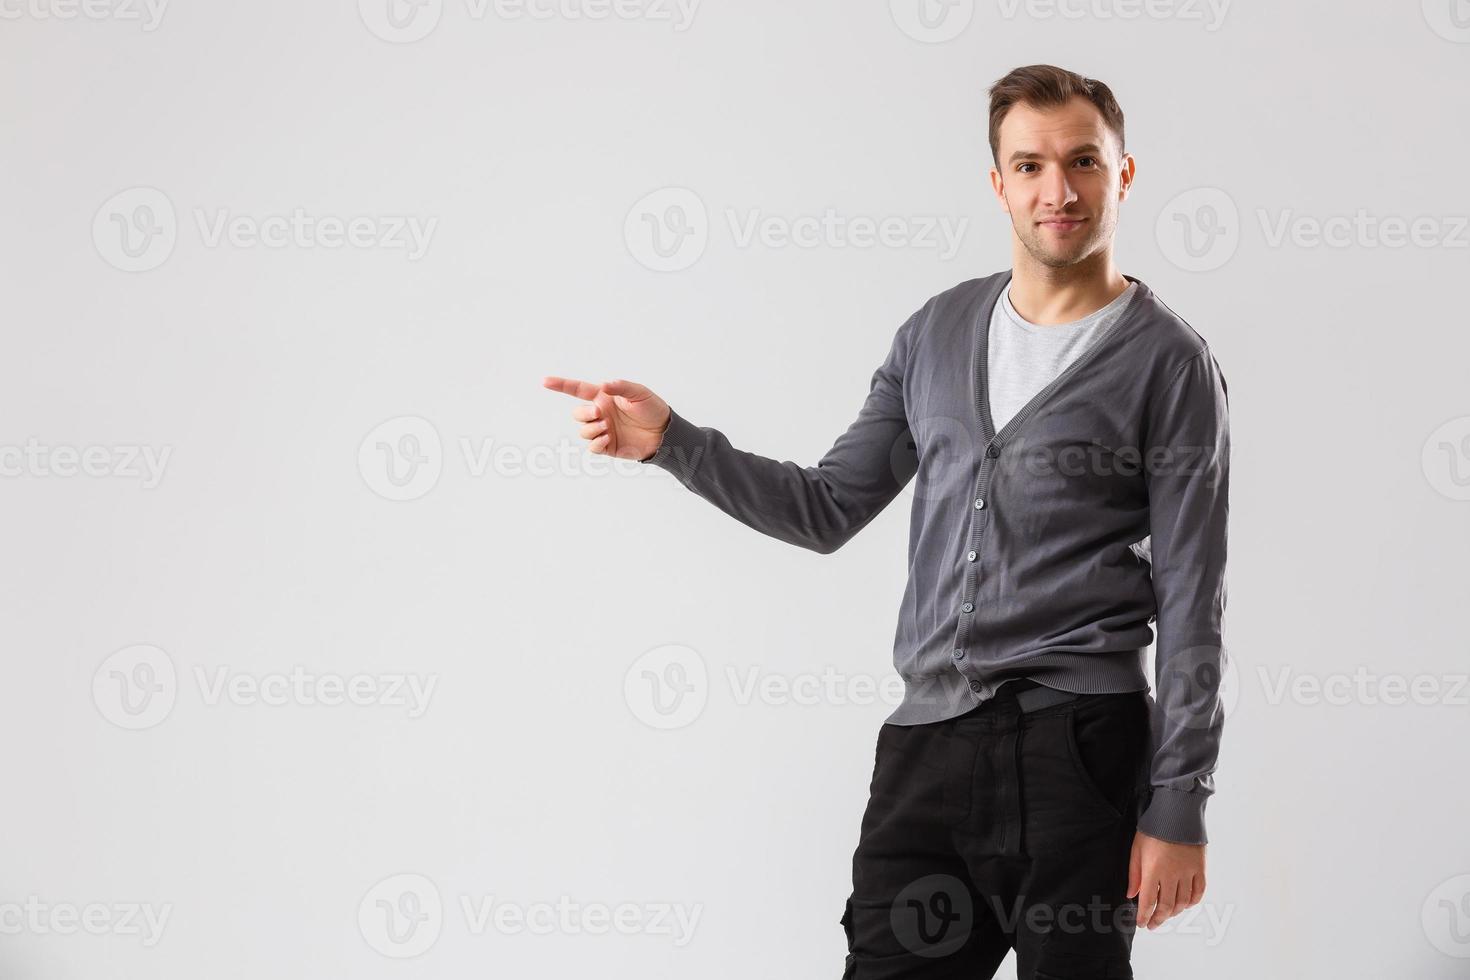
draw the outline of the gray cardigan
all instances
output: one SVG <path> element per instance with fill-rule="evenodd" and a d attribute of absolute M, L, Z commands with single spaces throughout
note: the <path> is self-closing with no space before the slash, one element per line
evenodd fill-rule
<path fill-rule="evenodd" d="M 990 313 L 1012 275 L 1008 271 L 962 283 L 930 299 L 899 328 L 856 419 L 814 467 L 736 450 L 718 429 L 696 426 L 674 411 L 656 453 L 643 461 L 667 469 L 687 488 L 758 532 L 824 554 L 840 548 L 913 482 L 907 581 L 892 652 L 906 692 L 888 723 L 911 726 L 951 718 L 994 696 L 1000 682 L 1025 675 L 1051 687 L 1082 693 L 1146 691 L 1145 650 L 1158 630 L 1152 703 L 1154 751 L 1139 829 L 1181 843 L 1206 843 L 1204 819 L 1224 721 L 1220 697 L 1228 503 L 1229 432 L 1226 381 L 1206 342 L 1141 282 L 1122 317 L 997 433 L 989 417 L 986 356 Z"/>

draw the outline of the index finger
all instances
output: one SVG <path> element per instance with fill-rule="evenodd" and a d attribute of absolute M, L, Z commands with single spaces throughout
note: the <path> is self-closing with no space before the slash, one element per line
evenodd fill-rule
<path fill-rule="evenodd" d="M 599 385 L 585 381 L 554 376 L 545 376 L 542 381 L 543 387 L 589 401 L 594 400 L 601 390 Z"/>

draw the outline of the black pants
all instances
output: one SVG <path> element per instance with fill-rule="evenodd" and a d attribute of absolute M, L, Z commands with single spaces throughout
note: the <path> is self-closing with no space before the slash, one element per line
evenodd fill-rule
<path fill-rule="evenodd" d="M 1131 978 L 1130 958 L 1138 901 L 1126 898 L 1129 858 L 1138 815 L 1147 801 L 1151 703 L 1148 693 L 1068 695 L 1023 679 L 1002 684 L 996 697 L 960 717 L 937 723 L 906 727 L 884 724 L 879 732 L 870 796 L 853 862 L 853 891 L 841 920 L 850 947 L 843 980 L 991 978 L 1009 950 L 1016 948 L 1019 980 L 1079 980 Z"/>

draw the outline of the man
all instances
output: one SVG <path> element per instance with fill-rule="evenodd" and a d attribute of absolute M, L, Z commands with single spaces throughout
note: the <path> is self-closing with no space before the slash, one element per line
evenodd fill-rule
<path fill-rule="evenodd" d="M 545 378 L 543 385 L 588 401 L 572 411 L 592 452 L 660 465 L 702 497 L 757 531 L 826 555 L 847 542 L 915 479 L 909 550 L 910 573 L 893 649 L 906 696 L 880 729 L 871 792 L 853 862 L 853 891 L 842 916 L 848 942 L 846 978 L 990 977 L 1012 947 L 1021 978 L 1128 978 L 1135 927 L 1155 927 L 1201 900 L 1205 887 L 1205 812 L 1220 744 L 1229 440 L 1226 382 L 1206 342 L 1139 280 L 1114 267 L 1113 232 L 1136 169 L 1124 146 L 1123 114 L 1106 84 L 1043 64 L 1013 70 L 990 89 L 991 184 L 1012 225 L 1013 269 L 962 283 L 932 298 L 900 327 L 856 420 L 813 468 L 736 450 L 717 429 L 695 426 L 640 383 Z M 1157 623 L 1155 693 L 1150 695 L 1143 663 Z"/>

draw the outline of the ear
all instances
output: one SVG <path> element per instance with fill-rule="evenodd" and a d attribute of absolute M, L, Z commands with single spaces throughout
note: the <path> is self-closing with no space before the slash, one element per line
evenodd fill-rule
<path fill-rule="evenodd" d="M 1119 202 L 1127 200 L 1136 172 L 1136 163 L 1134 157 L 1130 154 L 1124 154 L 1119 174 Z"/>
<path fill-rule="evenodd" d="M 1005 197 L 1004 190 L 1004 182 L 1002 177 L 998 170 L 991 168 L 989 172 L 989 176 L 993 191 L 1004 212 L 1010 213 L 1008 203 Z"/>

